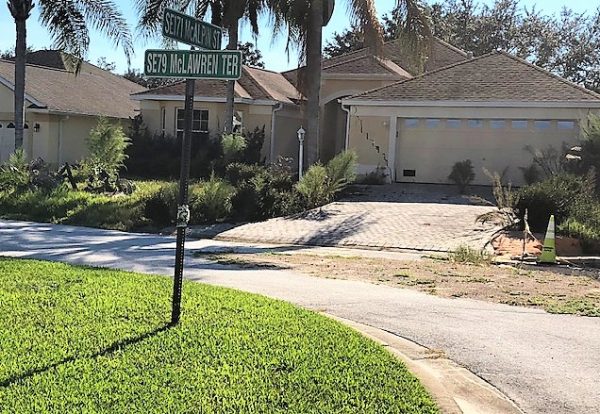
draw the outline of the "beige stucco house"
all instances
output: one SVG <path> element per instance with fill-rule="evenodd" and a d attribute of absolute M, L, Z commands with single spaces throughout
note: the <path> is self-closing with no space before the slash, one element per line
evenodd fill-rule
<path fill-rule="evenodd" d="M 88 63 L 83 63 L 80 72 L 76 75 L 66 69 L 64 55 L 57 51 L 41 51 L 28 54 L 26 70 L 26 92 L 25 119 L 26 127 L 23 147 L 29 159 L 39 157 L 52 164 L 80 161 L 87 153 L 85 139 L 96 124 L 99 116 L 103 116 L 118 122 L 122 122 L 124 127 L 129 127 L 129 118 L 135 116 L 138 110 L 137 102 L 131 100 L 129 95 L 146 89 L 134 83 Z M 15 148 L 14 135 L 14 62 L 0 59 L 0 161 L 5 161 Z"/>
<path fill-rule="evenodd" d="M 502 51 L 476 58 L 438 39 L 433 40 L 423 65 L 415 63 L 399 40 L 385 43 L 382 53 L 375 55 L 367 48 L 323 61 L 322 69 L 321 100 L 321 135 L 315 147 L 304 149 L 316 153 L 321 161 L 327 161 L 344 149 L 355 149 L 359 159 L 358 173 L 365 174 L 376 170 L 384 173 L 389 181 L 429 183 L 447 183 L 453 164 L 469 159 L 475 167 L 475 184 L 490 185 L 482 169 L 502 173 L 515 185 L 523 184 L 521 168 L 531 165 L 532 158 L 526 147 L 544 149 L 551 146 L 557 149 L 576 142 L 580 134 L 580 124 L 592 112 L 600 112 L 600 96 Z M 302 123 L 302 80 L 305 68 L 279 73 L 244 67 L 242 77 L 236 84 L 236 116 L 245 129 L 265 126 L 266 137 L 263 155 L 272 162 L 280 155 L 297 159 L 299 145 L 296 132 Z M 172 135 L 179 131 L 182 116 L 184 85 L 181 83 L 131 95 L 139 103 L 144 120 L 152 131 Z M 220 132 L 224 111 L 225 81 L 198 81 L 196 94 L 197 128 L 216 133 Z"/>
<path fill-rule="evenodd" d="M 282 74 L 266 70 L 243 66 L 241 78 L 235 83 L 235 118 L 242 130 L 252 131 L 256 128 L 265 128 L 265 138 L 262 154 L 268 161 L 275 160 L 277 156 L 296 157 L 298 144 L 295 131 L 301 126 L 301 112 L 298 104 L 299 92 Z M 132 94 L 131 99 L 139 104 L 143 122 L 151 133 L 174 137 L 183 132 L 185 81 Z M 214 139 L 223 129 L 223 120 L 225 112 L 226 80 L 196 80 L 194 106 L 193 133 L 209 135 Z"/>

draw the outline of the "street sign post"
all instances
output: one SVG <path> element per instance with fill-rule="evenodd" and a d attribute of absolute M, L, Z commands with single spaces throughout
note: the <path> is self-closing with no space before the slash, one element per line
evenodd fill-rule
<path fill-rule="evenodd" d="M 148 50 L 145 52 L 144 67 L 144 73 L 147 77 L 201 79 L 213 79 L 236 80 L 240 78 L 242 65 L 242 52 L 238 50 L 208 51 L 168 50 Z"/>
<path fill-rule="evenodd" d="M 207 50 L 218 50 L 221 48 L 222 36 L 222 28 L 184 14 L 172 9 L 166 8 L 163 16 L 162 35 L 168 38 Z"/>
<path fill-rule="evenodd" d="M 195 90 L 195 79 L 213 79 L 236 80 L 241 76 L 242 55 L 240 51 L 220 51 L 222 39 L 222 29 L 172 9 L 166 9 L 163 16 L 162 34 L 166 37 L 192 46 L 192 51 L 170 50 L 146 50 L 143 71 L 147 77 L 186 78 L 184 131 L 183 135 L 177 220 L 177 232 L 171 320 L 172 325 L 177 324 L 180 319 L 186 232 L 190 217 L 189 202 L 189 180 L 193 113 Z M 206 50 L 198 51 L 194 50 L 194 46 Z"/>

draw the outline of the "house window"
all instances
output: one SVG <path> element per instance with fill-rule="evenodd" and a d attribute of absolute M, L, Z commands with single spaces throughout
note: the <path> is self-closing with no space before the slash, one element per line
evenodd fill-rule
<path fill-rule="evenodd" d="M 482 128 L 483 126 L 483 120 L 475 119 L 470 119 L 469 121 L 468 119 L 468 124 L 469 128 Z"/>
<path fill-rule="evenodd" d="M 573 121 L 558 121 L 557 124 L 558 129 L 565 130 L 570 130 L 575 128 L 575 122 Z"/>
<path fill-rule="evenodd" d="M 528 121 L 526 120 L 513 120 L 512 123 L 512 128 L 515 129 L 527 129 L 528 127 Z"/>
<path fill-rule="evenodd" d="M 551 121 L 541 120 L 537 121 L 535 121 L 535 128 L 541 130 L 543 130 L 550 129 L 551 125 Z"/>
<path fill-rule="evenodd" d="M 491 128 L 494 129 L 504 129 L 506 125 L 506 121 L 504 120 L 491 120 L 490 123 Z"/>
<path fill-rule="evenodd" d="M 426 127 L 429 128 L 437 128 L 439 127 L 441 122 L 440 119 L 427 119 L 426 122 Z"/>
<path fill-rule="evenodd" d="M 199 110 L 193 109 L 192 130 L 193 133 L 208 133 L 208 124 L 209 114 L 208 110 Z M 176 132 L 178 137 L 182 136 L 185 122 L 185 113 L 184 109 L 178 108 L 176 111 Z"/>
<path fill-rule="evenodd" d="M 462 121 L 458 119 L 448 119 L 447 122 L 447 127 L 450 128 L 456 129 L 461 127 Z"/>
<path fill-rule="evenodd" d="M 417 128 L 419 125 L 419 120 L 417 119 L 405 119 L 404 123 L 406 128 Z"/>

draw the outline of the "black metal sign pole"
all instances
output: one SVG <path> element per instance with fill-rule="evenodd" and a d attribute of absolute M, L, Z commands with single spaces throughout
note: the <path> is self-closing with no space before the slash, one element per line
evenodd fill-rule
<path fill-rule="evenodd" d="M 173 290 L 171 323 L 176 325 L 179 321 L 181 312 L 182 282 L 183 278 L 184 256 L 184 251 L 187 225 L 189 221 L 190 213 L 188 205 L 188 198 L 191 149 L 192 135 L 192 125 L 195 88 L 195 79 L 187 79 L 186 82 L 184 131 L 183 135 L 180 178 L 179 195 L 179 202 L 177 214 L 177 230 L 176 255 Z"/>

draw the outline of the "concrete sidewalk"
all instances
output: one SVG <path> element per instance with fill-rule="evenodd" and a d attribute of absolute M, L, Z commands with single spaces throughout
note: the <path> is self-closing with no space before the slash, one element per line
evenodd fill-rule
<path fill-rule="evenodd" d="M 284 270 L 259 270 L 237 269 L 208 262 L 188 254 L 195 250 L 217 246 L 213 240 L 189 242 L 185 276 L 190 280 L 235 288 L 278 298 L 382 330 L 440 352 L 493 385 L 515 402 L 524 411 L 530 413 L 600 413 L 600 395 L 598 391 L 598 368 L 600 364 L 600 318 L 589 318 L 566 315 L 551 315 L 539 310 L 513 307 L 463 299 L 445 299 L 412 291 L 353 281 L 314 278 Z M 0 251 L 3 255 L 44 259 L 124 269 L 156 274 L 172 274 L 175 240 L 169 237 L 34 223 L 0 221 Z M 249 249 L 263 251 L 261 246 L 256 246 Z"/>

